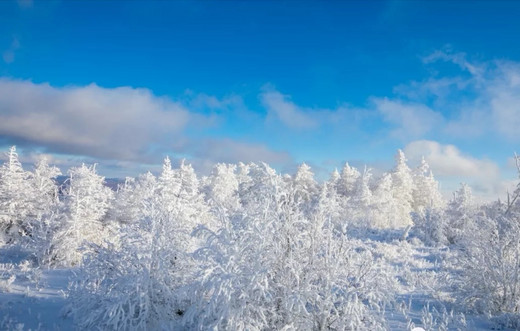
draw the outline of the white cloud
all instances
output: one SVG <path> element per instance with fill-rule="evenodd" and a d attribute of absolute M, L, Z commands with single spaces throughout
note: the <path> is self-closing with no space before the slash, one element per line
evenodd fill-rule
<path fill-rule="evenodd" d="M 495 163 L 489 160 L 481 160 L 462 154 L 456 146 L 452 145 L 442 145 L 435 141 L 422 140 L 409 143 L 405 148 L 405 153 L 410 161 L 418 161 L 423 155 L 434 171 L 436 175 L 454 177 L 478 177 L 480 176 L 496 178 L 499 174 L 499 168 Z"/>
<path fill-rule="evenodd" d="M 447 62 L 451 62 L 457 65 L 462 69 L 468 72 L 474 76 L 478 76 L 482 75 L 486 68 L 483 65 L 470 62 L 467 58 L 466 54 L 461 52 L 453 52 L 448 49 L 444 50 L 438 50 L 427 56 L 423 58 L 423 63 L 432 63 L 440 60 Z"/>
<path fill-rule="evenodd" d="M 460 76 L 450 77 L 430 78 L 426 81 L 413 83 L 409 86 L 426 92 L 416 101 L 424 101 L 430 95 L 436 95 L 435 86 L 451 80 L 451 88 L 456 91 L 451 98 L 447 97 L 445 104 L 449 104 L 453 114 L 447 123 L 445 133 L 455 136 L 462 136 L 466 135 L 470 137 L 481 136 L 485 134 L 493 134 L 499 137 L 516 141 L 520 141 L 520 95 L 520 63 L 502 60 L 477 63 L 467 60 L 466 54 L 437 51 L 425 59 L 425 63 L 433 63 L 438 60 L 449 61 L 458 65 L 471 74 L 469 78 Z"/>
<path fill-rule="evenodd" d="M 444 192 L 448 194 L 456 189 L 461 182 L 465 182 L 473 188 L 475 194 L 484 198 L 493 199 L 504 196 L 507 191 L 512 189 L 515 180 L 502 178 L 499 166 L 494 162 L 488 159 L 478 159 L 463 153 L 454 145 L 444 145 L 434 141 L 421 140 L 411 142 L 405 147 L 404 151 L 411 164 L 418 164 L 423 155 L 434 174 L 440 181 Z"/>
<path fill-rule="evenodd" d="M 288 95 L 285 95 L 268 85 L 264 88 L 264 92 L 260 94 L 260 99 L 267 112 L 266 122 L 280 121 L 285 127 L 293 129 L 318 129 L 327 125 L 345 130 L 347 128 L 353 129 L 365 119 L 372 115 L 372 111 L 368 111 L 364 109 L 352 108 L 345 105 L 341 105 L 334 109 L 311 107 L 302 107 L 293 102 Z"/>
<path fill-rule="evenodd" d="M 159 162 L 164 155 L 169 154 L 173 157 L 182 156 L 199 163 L 209 165 L 215 162 L 262 161 L 278 164 L 290 163 L 291 157 L 285 152 L 272 151 L 263 144 L 239 142 L 222 137 L 214 139 L 204 138 L 204 129 L 220 121 L 219 114 L 204 115 L 191 109 L 213 108 L 224 111 L 241 107 L 242 101 L 237 97 L 218 98 L 202 94 L 185 97 L 179 101 L 157 96 L 147 89 L 126 87 L 103 88 L 93 84 L 86 86 L 56 87 L 24 81 L 0 78 L 0 143 L 22 145 L 27 163 L 34 158 L 28 153 L 39 152 L 59 154 L 54 160 L 59 165 L 66 167 L 77 164 L 99 162 L 104 168 L 128 171 L 129 167 L 142 170 L 141 164 L 153 164 Z M 188 131 L 202 134 L 187 134 Z"/>
<path fill-rule="evenodd" d="M 261 93 L 261 100 L 268 112 L 268 116 L 275 117 L 288 127 L 305 129 L 314 128 L 319 125 L 311 116 L 305 113 L 305 111 L 293 103 L 288 96 L 284 95 L 277 91 L 272 90 Z"/>
<path fill-rule="evenodd" d="M 491 79 L 485 88 L 485 96 L 490 114 L 491 123 L 493 123 L 496 130 L 508 139 L 520 140 L 520 64 L 509 62 L 501 61 L 496 63 L 496 68 Z"/>
<path fill-rule="evenodd" d="M 414 138 L 421 137 L 429 133 L 434 128 L 441 124 L 443 121 L 443 116 L 423 104 L 415 103 L 405 103 L 401 101 L 391 100 L 387 98 L 374 98 L 373 101 L 377 110 L 387 122 L 394 124 L 396 128 L 393 130 L 393 135 L 399 138 L 406 138 L 410 137 Z"/>
<path fill-rule="evenodd" d="M 172 137 L 181 132 L 192 118 L 189 112 L 179 104 L 168 99 L 154 96 L 149 90 L 126 87 L 107 89 L 93 84 L 82 87 L 55 88 L 47 84 L 35 84 L 31 82 L 6 79 L 0 79 L 0 135 L 15 142 L 20 141 L 47 147 L 49 151 L 116 159 L 142 159 L 149 145 L 163 142 L 166 136 Z"/>

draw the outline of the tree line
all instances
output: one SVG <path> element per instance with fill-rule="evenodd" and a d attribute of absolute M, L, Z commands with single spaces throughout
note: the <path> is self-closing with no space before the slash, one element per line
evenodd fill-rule
<path fill-rule="evenodd" d="M 70 294 L 73 303 L 71 313 L 80 328 L 124 329 L 226 329 L 241 330 L 294 329 L 385 329 L 384 309 L 394 301 L 399 278 L 369 247 L 350 235 L 352 231 L 379 229 L 398 230 L 400 236 L 395 240 L 416 240 L 434 247 L 450 247 L 460 269 L 453 273 L 458 302 L 468 309 L 483 313 L 507 316 L 509 325 L 516 323 L 520 301 L 520 254 L 519 203 L 515 200 L 478 205 L 474 203 L 468 186 L 464 185 L 447 202 L 439 192 L 439 185 L 425 160 L 415 169 L 409 169 L 403 151 L 397 151 L 394 169 L 375 178 L 369 168 L 360 170 L 346 163 L 340 171 L 334 171 L 328 180 L 318 184 L 309 165 L 301 164 L 294 175 L 280 174 L 265 163 L 216 164 L 209 176 L 198 177 L 191 165 L 183 161 L 175 168 L 166 157 L 161 173 L 156 176 L 149 172 L 127 180 L 114 191 L 104 185 L 104 178 L 96 173 L 96 165 L 70 168 L 64 185 L 58 186 L 55 179 L 62 172 L 42 159 L 29 171 L 23 169 L 13 145 L 0 169 L 0 244 L 24 246 L 33 253 L 35 266 L 54 268 L 78 268 L 78 275 Z"/>

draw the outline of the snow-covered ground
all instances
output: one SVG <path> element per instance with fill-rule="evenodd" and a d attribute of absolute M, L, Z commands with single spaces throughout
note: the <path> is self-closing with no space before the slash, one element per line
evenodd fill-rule
<path fill-rule="evenodd" d="M 410 330 L 417 326 L 427 330 L 480 330 L 503 329 L 485 317 L 468 314 L 458 310 L 449 287 L 451 274 L 443 263 L 449 263 L 450 252 L 445 248 L 426 247 L 417 239 L 401 240 L 399 231 L 368 231 L 363 234 L 365 238 L 351 238 L 363 246 L 372 248 L 376 258 L 384 262 L 384 266 L 395 270 L 399 282 L 395 302 L 392 307 L 387 307 L 384 313 L 388 330 Z M 43 269 L 35 268 L 28 253 L 13 247 L 5 247 L 0 250 L 0 330 L 75 330 L 72 318 L 67 313 L 69 283 L 75 279 L 74 269 Z"/>
<path fill-rule="evenodd" d="M 21 250 L 2 248 L 0 254 L 0 330 L 74 330 L 72 320 L 66 316 L 67 294 L 69 281 L 75 277 L 72 269 L 50 269 L 44 270 L 34 267 L 29 255 Z"/>

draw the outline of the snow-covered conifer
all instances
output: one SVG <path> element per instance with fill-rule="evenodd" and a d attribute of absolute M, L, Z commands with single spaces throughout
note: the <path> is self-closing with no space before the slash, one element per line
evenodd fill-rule
<path fill-rule="evenodd" d="M 330 188 L 334 188 L 337 192 L 337 185 L 339 185 L 340 177 L 341 179 L 340 174 L 337 169 L 336 167 L 331 173 L 329 178 L 327 182 Z"/>
<path fill-rule="evenodd" d="M 237 165 L 218 163 L 213 168 L 211 176 L 208 179 L 208 183 L 205 188 L 206 192 L 206 199 L 212 208 L 224 208 L 227 212 L 232 213 L 236 211 L 239 207 L 239 201 L 238 194 L 239 182 L 236 173 Z"/>
<path fill-rule="evenodd" d="M 454 193 L 452 198 L 448 203 L 446 210 L 446 216 L 447 222 L 446 227 L 446 234 L 448 242 L 452 244 L 458 241 L 458 240 L 477 211 L 474 204 L 471 189 L 468 185 L 462 183 L 459 189 Z"/>
<path fill-rule="evenodd" d="M 395 224 L 399 226 L 404 226 L 411 225 L 412 222 L 410 214 L 412 210 L 413 196 L 413 180 L 411 171 L 406 162 L 407 161 L 402 150 L 399 149 L 395 157 L 396 161 L 396 166 L 392 174 L 392 195 L 395 201 L 396 220 Z"/>
<path fill-rule="evenodd" d="M 372 201 L 371 208 L 372 212 L 371 225 L 376 228 L 389 228 L 399 227 L 400 223 L 397 217 L 395 201 L 392 192 L 393 185 L 392 184 L 392 175 L 388 173 L 384 173 L 377 181 L 372 197 Z"/>
<path fill-rule="evenodd" d="M 443 207 L 443 199 L 438 187 L 439 185 L 435 179 L 431 170 L 430 169 L 428 164 L 423 157 L 419 166 L 413 173 L 413 179 L 414 183 L 413 188 L 413 210 L 417 213 L 423 212 L 426 208 L 435 209 L 439 209 Z"/>
<path fill-rule="evenodd" d="M 31 173 L 24 170 L 20 162 L 16 151 L 16 147 L 12 146 L 6 155 L 7 159 L 4 164 L 0 167 L 0 242 L 12 242 L 23 236 L 30 234 L 30 226 L 27 221 L 31 218 L 35 208 L 33 198 L 34 192 L 34 188 L 31 184 Z"/>
<path fill-rule="evenodd" d="M 110 217 L 121 224 L 127 224 L 132 222 L 136 222 L 147 216 L 145 213 L 143 203 L 146 201 L 150 201 L 151 198 L 155 196 L 157 187 L 157 181 L 154 175 L 148 172 L 140 175 L 136 178 L 128 177 L 123 184 L 119 186 L 115 196 L 114 202 L 109 211 Z"/>
<path fill-rule="evenodd" d="M 350 197 L 354 194 L 356 182 L 360 176 L 360 172 L 354 167 L 350 166 L 348 162 L 346 162 L 340 174 L 340 179 L 338 185 L 338 193 L 342 196 L 346 197 Z"/>
<path fill-rule="evenodd" d="M 310 167 L 306 164 L 302 163 L 298 168 L 293 180 L 293 186 L 294 192 L 295 202 L 308 217 L 313 209 L 319 194 L 319 188 L 318 184 L 315 180 L 312 172 Z"/>
<path fill-rule="evenodd" d="M 58 209 L 59 200 L 58 191 L 58 186 L 56 182 L 56 177 L 62 174 L 58 167 L 49 166 L 45 157 L 42 157 L 36 164 L 30 182 L 32 187 L 33 197 L 32 195 L 33 211 L 28 223 L 30 230 L 31 245 L 36 251 L 35 253 L 40 257 L 44 248 L 48 243 L 52 228 L 51 220 L 53 220 Z"/>
<path fill-rule="evenodd" d="M 47 262 L 53 265 L 81 265 L 83 254 L 82 246 L 86 243 L 104 244 L 105 240 L 112 239 L 110 228 L 105 219 L 113 194 L 112 190 L 104 185 L 104 178 L 96 173 L 95 165 L 88 166 L 84 165 L 72 168 L 68 172 L 70 177 L 63 191 L 63 200 L 60 213 L 50 222 L 55 222 L 49 249 L 47 253 Z"/>
<path fill-rule="evenodd" d="M 213 229 L 216 226 L 208 206 L 205 201 L 204 196 L 199 187 L 199 181 L 193 167 L 182 159 L 178 173 L 181 185 L 178 198 L 179 209 L 177 218 L 185 220 L 186 223 L 190 225 L 192 230 L 198 225 L 203 224 Z"/>

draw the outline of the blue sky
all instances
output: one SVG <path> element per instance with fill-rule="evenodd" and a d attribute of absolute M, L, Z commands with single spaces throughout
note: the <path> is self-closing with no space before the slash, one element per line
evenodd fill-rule
<path fill-rule="evenodd" d="M 102 1 L 26 1 L 0 1 L 0 148 L 16 144 L 28 163 L 36 152 L 48 153 L 62 169 L 81 162 L 100 162 L 100 171 L 107 176 L 126 176 L 156 167 L 167 153 L 175 158 L 186 157 L 203 172 L 215 162 L 266 161 L 281 171 L 293 171 L 298 163 L 307 161 L 321 178 L 347 161 L 361 167 L 366 163 L 377 171 L 391 169 L 396 149 L 404 149 L 413 167 L 424 154 L 446 191 L 455 188 L 460 180 L 470 183 L 478 195 L 501 194 L 516 176 L 511 158 L 520 141 L 520 19 L 520 3 L 515 1 L 276 1 Z"/>

